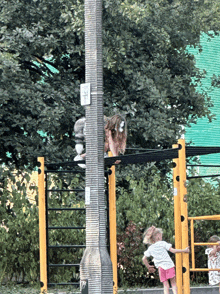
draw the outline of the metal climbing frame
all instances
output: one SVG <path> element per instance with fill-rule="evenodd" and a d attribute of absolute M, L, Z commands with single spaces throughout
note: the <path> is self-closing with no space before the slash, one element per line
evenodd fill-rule
<path fill-rule="evenodd" d="M 188 219 L 187 206 L 187 202 L 186 177 L 186 157 L 185 140 L 181 138 L 178 142 L 178 146 L 181 148 L 178 151 L 178 158 L 173 159 L 174 165 L 173 171 L 174 191 L 174 213 L 175 235 L 175 249 L 182 249 L 188 247 Z M 175 257 L 176 257 L 176 276 L 177 282 L 178 294 L 182 293 L 186 294 L 190 293 L 189 268 L 189 254 L 185 253 L 177 253 Z M 177 148 L 177 145 L 174 145 L 173 148 Z"/>
<path fill-rule="evenodd" d="M 110 249 L 110 257 L 112 262 L 113 274 L 113 294 L 116 294 L 118 290 L 117 268 L 117 244 L 116 213 L 116 193 L 115 172 L 115 167 L 114 165 L 110 168 L 111 172 L 108 177 L 109 201 L 108 200 L 109 206 L 109 229 Z M 111 157 L 113 153 L 109 152 L 109 156 Z"/>
<path fill-rule="evenodd" d="M 45 194 L 44 175 L 45 177 L 44 170 L 44 159 L 45 158 L 42 157 L 38 158 L 39 165 L 38 174 L 38 184 L 39 204 L 39 241 L 40 261 L 40 275 L 41 293 L 47 292 L 47 260 L 46 239 L 46 209 L 45 198 Z"/>
<path fill-rule="evenodd" d="M 53 173 L 85 173 L 85 169 L 75 170 L 68 170 L 64 168 L 67 164 L 69 166 L 76 165 L 76 162 L 70 163 L 53 164 L 45 164 L 43 156 L 37 159 L 39 164 L 38 175 L 39 210 L 39 227 L 40 261 L 40 275 L 41 293 L 47 293 L 48 287 L 56 285 L 68 285 L 79 286 L 80 282 L 60 283 L 50 283 L 49 270 L 52 267 L 75 267 L 79 268 L 80 264 L 77 263 L 73 264 L 55 264 L 49 263 L 48 253 L 50 249 L 54 250 L 62 248 L 64 249 L 77 248 L 86 248 L 86 245 L 73 244 L 69 245 L 62 244 L 56 245 L 49 245 L 49 230 L 67 229 L 72 230 L 84 230 L 85 226 L 49 226 L 48 215 L 49 211 L 56 211 L 60 212 L 65 211 L 73 211 L 75 210 L 85 212 L 86 208 L 75 207 L 71 208 L 67 207 L 51 207 L 48 205 L 49 193 L 54 192 L 65 192 L 76 191 L 85 193 L 85 189 L 49 189 L 48 184 L 48 174 Z M 110 239 L 111 240 L 110 251 L 113 267 L 114 275 L 113 279 L 114 283 L 113 289 L 114 293 L 117 293 L 117 254 L 116 231 L 116 211 L 115 178 L 115 168 L 113 165 L 110 170 L 105 171 L 105 174 L 108 179 L 108 186 L 106 190 L 106 204 L 108 223 L 106 227 L 107 233 L 107 247 L 109 248 Z M 56 169 L 62 166 L 64 167 L 60 170 Z M 47 169 L 44 169 L 46 165 Z"/>
<path fill-rule="evenodd" d="M 143 153 L 112 157 L 105 158 L 105 165 L 109 167 L 113 165 L 116 160 L 120 160 L 120 164 L 145 164 L 148 162 L 154 162 L 172 158 L 175 166 L 173 169 L 174 191 L 174 211 L 175 233 L 175 247 L 178 249 L 188 247 L 188 221 L 186 181 L 186 157 L 207 154 L 220 153 L 220 147 L 185 147 L 185 141 L 180 138 L 178 145 L 174 145 L 172 149 L 158 150 L 149 150 Z M 39 158 L 39 215 L 40 237 L 40 274 L 41 288 L 42 292 L 47 290 L 48 279 L 47 274 L 47 266 L 46 225 L 46 214 L 45 185 L 44 158 Z M 109 233 L 111 242 L 110 253 L 113 267 L 114 293 L 117 293 L 117 257 L 116 253 L 117 249 L 116 240 L 116 216 L 114 166 L 112 168 L 112 174 L 109 178 L 109 211 L 110 233 Z M 178 294 L 182 293 L 186 294 L 190 294 L 189 273 L 189 255 L 185 253 L 178 253 L 176 256 L 176 266 L 177 286 L 179 290 Z"/>
<path fill-rule="evenodd" d="M 173 172 L 174 194 L 174 212 L 175 234 L 175 249 L 181 249 L 185 248 L 189 245 L 188 228 L 188 221 L 192 222 L 191 223 L 191 244 L 192 266 L 191 270 L 189 267 L 189 254 L 185 253 L 180 253 L 176 254 L 176 274 L 177 282 L 178 294 L 190 294 L 190 271 L 209 271 L 209 269 L 195 268 L 195 255 L 194 246 L 200 246 L 212 244 L 213 245 L 215 243 L 194 243 L 194 220 L 220 220 L 220 215 L 207 216 L 193 217 L 188 217 L 187 198 L 186 179 L 194 178 L 196 177 L 186 177 L 186 157 L 198 155 L 202 155 L 214 153 L 220 153 L 220 147 L 185 147 L 185 140 L 181 138 L 178 142 L 178 145 L 173 145 L 173 148 L 180 148 L 178 152 L 178 157 L 173 159 L 174 165 Z M 198 176 L 199 179 L 203 176 Z"/>
<path fill-rule="evenodd" d="M 210 270 L 207 268 L 196 268 L 195 265 L 195 246 L 197 246 L 218 245 L 218 243 L 198 243 L 194 242 L 194 220 L 220 220 L 220 215 L 213 215 L 211 216 L 202 216 L 188 217 L 189 222 L 190 220 L 191 226 L 191 255 L 192 269 L 191 267 L 190 271 L 198 272 L 201 271 L 206 272 Z M 212 269 L 212 271 L 220 271 L 220 269 Z"/>
<path fill-rule="evenodd" d="M 54 264 L 49 262 L 49 250 L 64 249 L 68 249 L 73 248 L 77 249 L 87 247 L 84 245 L 75 244 L 65 245 L 67 244 L 51 245 L 49 242 L 49 231 L 52 230 L 85 230 L 85 226 L 49 226 L 48 215 L 50 211 L 55 211 L 59 212 L 66 211 L 80 211 L 85 212 L 85 208 L 75 207 L 49 207 L 48 202 L 49 198 L 49 193 L 54 192 L 80 192 L 84 193 L 86 191 L 83 189 L 54 189 L 50 190 L 48 187 L 48 173 L 84 173 L 84 170 L 79 171 L 67 170 L 45 170 L 44 158 L 42 157 L 38 158 L 39 166 L 38 174 L 39 204 L 39 233 L 40 255 L 40 273 L 41 293 L 47 293 L 47 289 L 49 286 L 60 285 L 70 285 L 79 286 L 79 282 L 57 283 L 50 283 L 49 270 L 50 268 L 69 267 L 67 268 L 74 267 L 79 269 L 80 265 L 79 263 L 63 264 Z"/>

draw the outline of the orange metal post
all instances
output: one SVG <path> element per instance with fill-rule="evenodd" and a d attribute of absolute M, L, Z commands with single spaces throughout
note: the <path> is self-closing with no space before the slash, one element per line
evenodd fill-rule
<path fill-rule="evenodd" d="M 111 168 L 112 173 L 109 176 L 109 213 L 110 243 L 110 257 L 112 262 L 113 270 L 113 294 L 116 294 L 118 290 L 117 269 L 117 237 L 116 216 L 116 194 L 115 173 L 115 168 L 114 164 Z M 113 156 L 111 152 L 109 152 L 109 156 Z"/>
<path fill-rule="evenodd" d="M 186 178 L 186 162 L 185 143 L 185 139 L 181 139 L 177 141 L 179 145 L 180 144 L 182 148 L 179 151 L 179 170 L 180 176 L 179 180 L 181 181 L 179 182 L 180 188 L 180 195 L 181 209 L 182 231 L 182 248 L 185 248 L 190 245 L 188 244 L 189 240 L 188 235 L 188 218 L 187 203 L 187 199 Z M 190 293 L 190 289 L 189 268 L 189 254 L 187 253 L 182 253 L 183 259 L 183 292 L 184 294 L 188 294 Z"/>
<path fill-rule="evenodd" d="M 45 199 L 45 195 L 44 174 L 44 158 L 39 156 L 38 161 L 40 164 L 40 166 L 38 170 L 38 183 L 39 203 L 39 239 L 40 259 L 40 277 L 41 289 L 41 293 L 47 293 L 47 262 L 46 241 L 46 214 Z"/>
<path fill-rule="evenodd" d="M 173 178 L 174 198 L 174 216 L 175 236 L 175 248 L 177 249 L 181 249 L 182 247 L 181 225 L 181 214 L 180 195 L 179 182 L 176 177 L 179 177 L 179 159 L 177 158 L 172 160 L 174 161 L 175 166 L 173 169 Z M 176 265 L 176 280 L 178 292 L 179 294 L 182 290 L 182 255 L 183 254 L 179 253 L 175 255 Z M 173 148 L 177 148 L 178 146 L 176 143 L 174 146 L 173 144 Z"/>
<path fill-rule="evenodd" d="M 195 267 L 195 255 L 194 244 L 195 246 L 194 241 L 194 220 L 192 219 L 190 220 L 191 226 L 191 251 L 192 265 L 192 269 L 196 268 Z"/>

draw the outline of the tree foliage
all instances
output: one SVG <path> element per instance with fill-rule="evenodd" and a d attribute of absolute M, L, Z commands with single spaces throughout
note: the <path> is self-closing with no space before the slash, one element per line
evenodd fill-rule
<path fill-rule="evenodd" d="M 219 20 L 219 2 L 212 0 L 157 0 L 135 1 L 104 0 L 103 5 L 103 58 L 104 80 L 104 109 L 106 116 L 119 112 L 126 115 L 128 123 L 128 146 L 150 148 L 170 147 L 179 138 L 183 126 L 196 122 L 197 118 L 206 116 L 211 119 L 211 102 L 206 93 L 197 93 L 196 87 L 204 75 L 195 66 L 194 56 L 186 52 L 186 47 L 199 45 L 201 32 L 217 31 L 220 27 Z M 84 114 L 84 110 L 79 104 L 79 85 L 84 82 L 85 68 L 84 35 L 84 3 L 80 0 L 2 0 L 0 6 L 0 160 L 13 169 L 36 165 L 36 156 L 44 156 L 49 160 L 71 160 L 74 156 L 74 141 L 73 126 L 75 121 Z M 172 191 L 155 167 L 146 173 L 146 169 L 132 166 L 124 169 L 119 178 L 118 199 L 117 198 L 119 239 L 123 243 L 124 234 L 128 232 L 129 237 L 126 246 L 135 244 L 135 261 L 139 262 L 133 277 L 139 272 L 143 277 L 145 269 L 141 264 L 142 249 L 141 245 L 141 236 L 132 231 L 135 226 L 140 234 L 146 226 L 154 225 L 164 228 L 164 237 L 173 243 L 173 218 Z M 1 248 L 1 255 L 3 259 L 1 266 L 3 271 L 21 273 L 21 265 L 30 279 L 34 279 L 38 273 L 37 232 L 36 207 L 31 207 L 26 198 L 20 194 L 20 185 L 9 194 L 4 184 L 1 188 L 1 218 L 9 229 L 8 234 L 1 228 L 1 239 L 4 244 Z M 189 189 L 194 197 L 189 209 L 198 209 L 202 192 L 198 184 Z M 75 242 L 75 236 L 52 233 L 51 238 L 59 243 L 64 242 Z M 127 270 L 133 269 L 124 263 L 127 257 L 126 250 L 121 250 L 120 255 L 124 281 L 129 278 Z M 215 200 L 220 193 L 204 185 L 203 194 Z M 59 215 L 51 213 L 54 219 L 59 219 L 61 223 L 79 221 L 71 215 L 63 218 Z M 70 257 L 59 250 L 60 257 L 54 254 L 56 261 L 67 261 Z M 29 258 L 34 263 L 35 273 L 24 259 Z M 72 196 L 65 195 L 65 204 L 71 205 Z M 207 212 L 212 210 L 213 206 L 207 199 Z M 54 204 L 62 203 L 62 196 L 55 199 Z M 13 201 L 15 206 L 11 209 L 7 201 Z M 18 259 L 18 253 L 25 258 Z M 65 278 L 70 279 L 69 272 Z M 33 218 L 28 218 L 30 212 Z M 62 184 L 67 180 L 63 179 Z"/>
<path fill-rule="evenodd" d="M 187 0 L 179 1 L 151 0 L 135 2 L 131 1 L 105 0 L 103 4 L 103 56 L 104 78 L 104 98 L 105 114 L 110 115 L 118 111 L 126 115 L 129 128 L 128 144 L 145 148 L 166 147 L 175 142 L 183 125 L 193 123 L 198 117 L 209 116 L 210 102 L 208 96 L 196 92 L 196 85 L 191 80 L 199 82 L 201 75 L 195 66 L 194 57 L 185 51 L 187 45 L 198 45 L 201 31 L 207 29 L 209 18 L 207 2 L 216 5 L 215 1 L 195 1 Z M 1 120 L 0 159 L 6 163 L 13 163 L 21 167 L 28 164 L 36 164 L 36 157 L 42 155 L 50 159 L 72 159 L 74 151 L 73 124 L 84 112 L 79 102 L 79 86 L 84 80 L 85 63 L 84 48 L 84 29 L 83 0 L 28 0 L 10 1 L 2 0 L 0 6 L 1 41 L 0 54 L 0 112 Z M 218 22 L 212 21 L 214 30 L 218 28 Z M 201 17 L 197 18 L 199 12 Z M 42 136 L 42 131 L 46 136 Z"/>

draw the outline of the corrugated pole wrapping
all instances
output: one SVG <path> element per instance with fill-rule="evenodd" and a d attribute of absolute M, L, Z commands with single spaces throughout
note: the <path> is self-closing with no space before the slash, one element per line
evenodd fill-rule
<path fill-rule="evenodd" d="M 45 194 L 45 189 L 44 168 L 44 158 L 39 156 L 38 161 L 39 165 L 38 174 L 38 185 L 39 205 L 39 241 L 40 261 L 40 275 L 41 293 L 46 293 L 47 291 L 47 261 L 46 240 L 46 215 Z"/>
<path fill-rule="evenodd" d="M 88 293 L 93 294 L 98 294 L 113 293 L 113 283 L 112 264 L 106 246 L 106 209 L 104 185 L 104 130 L 103 107 L 103 76 L 102 53 L 102 0 L 85 0 L 85 55 L 86 83 L 90 83 L 91 93 L 91 101 L 89 105 L 85 106 L 86 114 L 86 194 L 86 248 L 80 266 L 81 291 L 84 283 L 88 281 Z"/>
<path fill-rule="evenodd" d="M 179 177 L 180 179 L 179 170 L 179 158 L 174 158 L 176 159 L 173 159 L 174 166 L 173 171 L 173 178 L 174 198 L 174 215 L 175 235 L 175 248 L 178 249 L 182 249 L 182 238 L 181 231 L 182 233 L 181 224 L 181 209 L 180 196 Z M 176 281 L 177 285 L 178 293 L 182 293 L 182 253 L 178 253 L 175 255 L 176 267 Z M 176 145 L 173 145 L 173 148 L 178 148 L 178 144 L 174 144 Z"/>
<path fill-rule="evenodd" d="M 116 213 L 116 192 L 115 171 L 115 166 L 114 164 L 111 168 L 111 173 L 108 178 L 109 190 L 109 219 L 110 249 L 110 255 L 112 263 L 113 269 L 113 294 L 117 294 L 118 287 L 117 274 L 117 234 Z M 113 152 L 109 152 L 109 157 L 111 157 Z"/>
<path fill-rule="evenodd" d="M 186 159 L 185 140 L 181 138 L 178 142 L 178 143 L 181 147 L 181 148 L 178 153 L 179 153 L 179 175 L 180 173 L 179 181 L 180 193 L 181 213 L 182 235 L 182 247 L 183 249 L 189 246 L 188 229 L 188 220 L 187 199 L 186 178 Z M 190 292 L 189 268 L 189 254 L 187 253 L 182 253 L 182 258 L 183 258 L 182 262 L 183 280 L 183 293 L 185 294 L 189 294 Z"/>

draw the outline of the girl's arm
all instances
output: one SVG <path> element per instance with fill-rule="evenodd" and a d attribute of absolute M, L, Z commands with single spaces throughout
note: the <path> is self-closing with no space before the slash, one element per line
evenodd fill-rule
<path fill-rule="evenodd" d="M 107 130 L 108 134 L 107 132 L 108 140 L 109 148 L 112 153 L 112 157 L 113 155 L 114 157 L 119 155 L 119 153 L 117 145 L 114 141 L 112 137 L 112 133 L 111 130 Z M 120 160 L 116 160 L 115 164 L 119 164 L 121 162 Z"/>
<path fill-rule="evenodd" d="M 189 247 L 187 247 L 184 249 L 175 249 L 171 247 L 169 250 L 171 252 L 175 254 L 178 253 L 189 253 L 190 252 Z"/>
<path fill-rule="evenodd" d="M 143 262 L 148 269 L 149 273 L 154 273 L 156 270 L 154 266 L 149 264 L 146 256 L 145 255 L 142 259 Z"/>
<path fill-rule="evenodd" d="M 109 148 L 112 153 L 113 156 L 118 156 L 119 154 L 118 149 L 115 142 L 114 141 L 112 137 L 112 133 L 111 130 L 107 130 L 108 132 L 107 137 L 108 135 L 108 138 Z"/>

